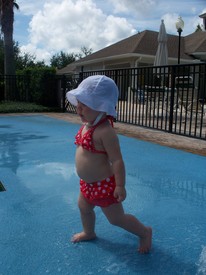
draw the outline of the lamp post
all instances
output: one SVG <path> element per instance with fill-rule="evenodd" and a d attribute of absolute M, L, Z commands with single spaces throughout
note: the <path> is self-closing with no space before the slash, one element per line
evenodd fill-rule
<path fill-rule="evenodd" d="M 178 50 L 178 64 L 180 64 L 180 52 L 181 38 L 181 34 L 183 30 L 184 26 L 184 22 L 181 17 L 178 17 L 176 24 L 176 28 L 179 35 Z"/>

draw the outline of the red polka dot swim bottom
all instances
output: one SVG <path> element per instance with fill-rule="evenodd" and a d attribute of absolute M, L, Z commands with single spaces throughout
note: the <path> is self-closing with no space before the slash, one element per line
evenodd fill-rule
<path fill-rule="evenodd" d="M 105 179 L 101 181 L 99 181 L 92 183 L 86 183 L 84 180 L 80 179 L 80 190 L 89 203 L 95 205 L 95 206 L 106 207 L 112 204 L 117 203 L 118 203 L 117 199 L 113 196 L 116 185 L 114 176 L 110 177 Z"/>

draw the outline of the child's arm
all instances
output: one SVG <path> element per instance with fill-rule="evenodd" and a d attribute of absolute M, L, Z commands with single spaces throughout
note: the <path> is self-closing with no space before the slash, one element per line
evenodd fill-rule
<path fill-rule="evenodd" d="M 116 183 L 116 187 L 114 193 L 114 197 L 120 202 L 124 200 L 125 200 L 126 196 L 125 181 L 125 169 L 124 164 L 122 159 L 120 160 L 116 160 L 112 162 L 113 169 Z"/>
<path fill-rule="evenodd" d="M 125 168 L 119 144 L 119 141 L 117 136 L 113 128 L 109 128 L 109 130 L 105 132 L 102 139 L 104 147 L 107 153 L 109 159 L 112 165 L 113 172 L 115 177 L 116 185 L 115 192 L 114 190 L 114 195 L 118 200 L 119 202 L 123 201 L 126 197 L 125 182 Z"/>

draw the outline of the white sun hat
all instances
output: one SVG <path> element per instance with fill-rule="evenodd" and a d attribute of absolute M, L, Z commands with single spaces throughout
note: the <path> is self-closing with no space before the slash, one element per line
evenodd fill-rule
<path fill-rule="evenodd" d="M 110 78 L 106 76 L 102 75 L 94 75 L 88 77 L 81 82 L 77 88 L 67 92 L 66 96 L 68 100 L 72 105 L 77 106 L 78 101 L 84 104 L 90 108 L 97 111 L 103 112 L 111 116 L 116 117 L 116 112 L 115 108 L 118 100 L 118 95 L 119 93 L 118 88 L 114 81 Z"/>

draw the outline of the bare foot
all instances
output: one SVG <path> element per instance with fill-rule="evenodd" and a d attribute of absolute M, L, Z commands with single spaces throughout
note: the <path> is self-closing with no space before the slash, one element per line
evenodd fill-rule
<path fill-rule="evenodd" d="M 147 234 L 144 238 L 140 238 L 140 245 L 138 251 L 138 252 L 142 254 L 149 253 L 150 250 L 152 245 L 152 229 L 151 227 L 147 227 Z"/>
<path fill-rule="evenodd" d="M 88 241 L 92 240 L 96 238 L 96 234 L 95 233 L 91 234 L 87 234 L 84 232 L 80 232 L 82 233 L 78 233 L 73 236 L 71 240 L 74 244 L 75 243 L 83 241 Z"/>

